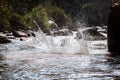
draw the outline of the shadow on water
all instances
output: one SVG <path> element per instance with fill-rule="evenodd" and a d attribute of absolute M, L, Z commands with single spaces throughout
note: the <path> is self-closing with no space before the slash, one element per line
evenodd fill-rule
<path fill-rule="evenodd" d="M 12 79 L 12 74 L 10 74 L 10 68 L 8 64 L 7 64 L 5 60 L 6 60 L 6 56 L 5 58 L 4 54 L 0 54 L 0 80 L 12 80 L 13 78 Z"/>
<path fill-rule="evenodd" d="M 113 56 L 113 52 L 111 55 L 110 53 L 108 60 L 107 58 L 107 62 L 110 67 L 113 79 L 116 80 L 120 80 L 120 55 L 119 55 L 114 54 Z"/>
<path fill-rule="evenodd" d="M 4 75 L 3 73 L 4 73 L 8 65 L 4 63 L 5 57 L 3 54 L 0 54 L 0 78 L 1 80 Z"/>

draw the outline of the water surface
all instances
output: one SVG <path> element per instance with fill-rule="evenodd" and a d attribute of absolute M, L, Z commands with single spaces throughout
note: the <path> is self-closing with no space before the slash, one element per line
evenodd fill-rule
<path fill-rule="evenodd" d="M 12 43 L 5 45 L 0 45 L 0 80 L 119 80 L 120 78 L 120 62 L 119 57 L 111 57 L 109 56 L 109 52 L 107 52 L 107 42 L 106 40 L 96 41 L 84 41 L 80 40 L 78 41 L 73 39 L 75 38 L 71 37 L 64 37 L 60 36 L 62 37 L 55 37 L 51 39 L 45 41 L 46 38 L 43 39 L 43 40 L 39 38 L 35 39 L 36 40 L 29 39 L 26 41 L 20 42 L 19 40 L 15 39 Z"/>

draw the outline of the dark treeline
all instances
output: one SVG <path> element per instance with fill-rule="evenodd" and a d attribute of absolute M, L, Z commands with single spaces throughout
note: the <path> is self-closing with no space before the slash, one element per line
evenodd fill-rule
<path fill-rule="evenodd" d="M 107 21 L 108 14 L 109 12 L 110 0 L 54 0 L 57 5 L 58 6 L 64 9 L 65 9 L 65 11 L 71 15 L 71 17 L 75 18 L 76 20 L 76 16 L 78 20 L 79 19 L 83 16 L 85 17 L 84 20 L 84 22 L 85 20 L 87 24 L 92 25 L 99 25 L 103 24 L 106 25 Z"/>
<path fill-rule="evenodd" d="M 49 25 L 47 21 L 50 20 L 56 21 L 55 22 L 59 25 L 57 26 L 62 27 L 68 25 L 68 26 L 73 24 L 74 23 L 78 20 L 82 19 L 88 26 L 95 25 L 106 25 L 107 21 L 107 19 L 109 11 L 110 0 L 0 0 L 0 31 L 8 30 L 9 31 L 15 29 L 27 29 L 28 27 L 34 29 L 36 28 L 36 24 L 32 22 L 36 21 L 41 28 L 45 31 L 50 29 Z"/>

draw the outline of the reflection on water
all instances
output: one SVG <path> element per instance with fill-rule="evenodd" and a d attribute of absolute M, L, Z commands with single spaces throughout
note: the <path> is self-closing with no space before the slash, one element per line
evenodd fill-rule
<path fill-rule="evenodd" d="M 113 57 L 109 56 L 109 53 L 107 52 L 106 41 L 88 41 L 88 46 L 89 46 L 88 50 L 89 54 L 74 54 L 48 53 L 49 52 L 44 53 L 40 52 L 36 52 L 34 51 L 34 47 L 29 47 L 31 48 L 26 50 L 28 51 L 21 50 L 20 52 L 20 50 L 13 53 L 9 53 L 5 47 L 1 48 L 0 49 L 1 50 L 0 57 L 0 80 L 120 80 L 120 57 Z"/>

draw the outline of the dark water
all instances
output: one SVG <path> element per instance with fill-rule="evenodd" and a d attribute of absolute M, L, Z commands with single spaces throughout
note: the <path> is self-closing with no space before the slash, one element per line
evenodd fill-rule
<path fill-rule="evenodd" d="M 0 45 L 0 80 L 120 80 L 120 57 L 111 57 L 107 51 L 106 40 L 104 41 L 89 41 L 87 42 L 88 48 L 88 54 L 82 54 L 78 53 L 74 54 L 56 53 L 42 52 L 40 52 L 33 50 L 32 51 L 33 47 L 29 47 L 26 51 L 21 49 L 22 50 L 15 51 L 13 52 L 15 53 L 9 52 L 13 50 L 10 50 L 3 45 Z"/>

